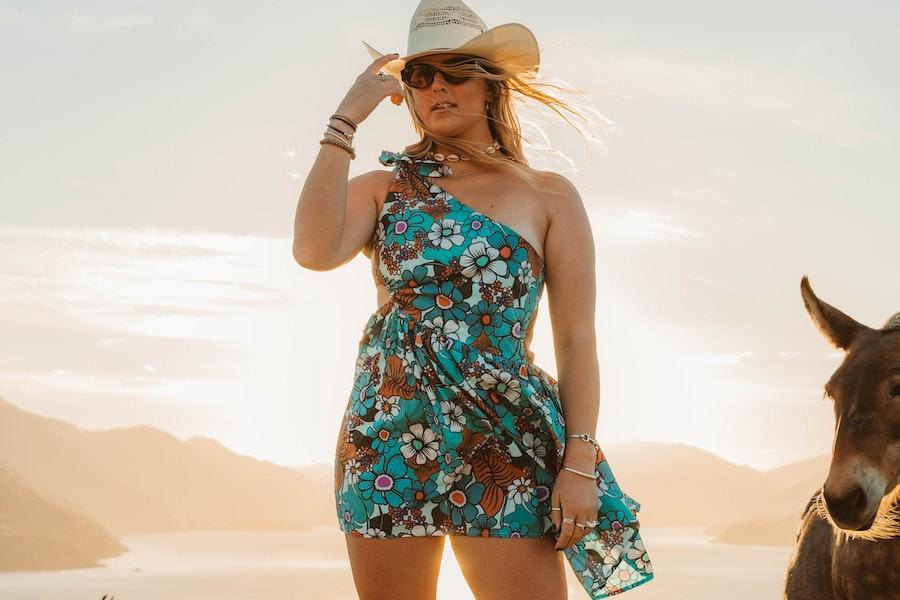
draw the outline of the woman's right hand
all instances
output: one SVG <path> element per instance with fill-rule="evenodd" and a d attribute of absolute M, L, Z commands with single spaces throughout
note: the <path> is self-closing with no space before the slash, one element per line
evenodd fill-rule
<path fill-rule="evenodd" d="M 348 117 L 358 124 L 362 122 L 377 106 L 386 97 L 391 95 L 393 104 L 401 105 L 403 99 L 403 91 L 402 84 L 394 76 L 388 75 L 382 78 L 379 74 L 380 69 L 386 64 L 399 56 L 396 52 L 378 57 L 360 74 L 335 112 Z"/>

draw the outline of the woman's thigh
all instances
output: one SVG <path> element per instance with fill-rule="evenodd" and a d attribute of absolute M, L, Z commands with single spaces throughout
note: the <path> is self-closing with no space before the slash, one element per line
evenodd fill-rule
<path fill-rule="evenodd" d="M 354 581 L 360 600 L 433 600 L 436 595 L 437 582 L 444 545 L 444 536 L 405 537 L 390 539 L 365 538 L 345 534 Z"/>
<path fill-rule="evenodd" d="M 473 537 L 452 535 L 451 544 L 461 570 L 477 600 L 497 600 L 531 598 L 539 598 L 549 600 L 564 600 L 568 597 L 563 553 L 555 550 L 555 541 L 554 537 L 540 538 L 511 538 Z"/>

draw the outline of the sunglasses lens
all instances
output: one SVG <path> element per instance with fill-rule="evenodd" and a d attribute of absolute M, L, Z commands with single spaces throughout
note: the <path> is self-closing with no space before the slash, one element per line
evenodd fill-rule
<path fill-rule="evenodd" d="M 447 82 L 453 85 L 457 85 L 463 83 L 470 78 L 467 76 L 456 76 L 448 74 L 442 72 L 444 77 Z"/>
<path fill-rule="evenodd" d="M 420 89 L 428 86 L 432 83 L 436 70 L 432 65 L 422 64 L 407 65 L 402 72 L 402 80 L 411 87 Z"/>
<path fill-rule="evenodd" d="M 421 89 L 430 86 L 436 73 L 439 69 L 433 65 L 425 63 L 413 63 L 405 66 L 401 73 L 401 77 L 402 81 L 411 87 Z M 452 85 L 457 85 L 463 83 L 471 77 L 466 76 L 457 76 L 448 74 L 441 70 L 442 75 L 447 82 Z M 472 59 L 452 60 L 444 63 L 450 65 L 458 65 L 470 62 Z"/>

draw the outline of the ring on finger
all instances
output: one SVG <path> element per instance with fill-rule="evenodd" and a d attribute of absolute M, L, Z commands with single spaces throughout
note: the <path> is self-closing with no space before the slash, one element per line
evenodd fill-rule
<path fill-rule="evenodd" d="M 562 519 L 562 522 L 567 523 L 574 523 L 575 521 L 575 519 L 570 517 L 567 517 Z"/>
<path fill-rule="evenodd" d="M 553 507 L 549 510 L 552 511 L 561 511 L 561 508 L 559 507 Z"/>

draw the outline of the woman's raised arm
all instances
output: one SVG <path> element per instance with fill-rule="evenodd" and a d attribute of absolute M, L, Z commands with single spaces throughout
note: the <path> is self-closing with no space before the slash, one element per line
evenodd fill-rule
<path fill-rule="evenodd" d="M 329 270 L 341 265 L 354 256 L 372 235 L 375 217 L 374 191 L 383 171 L 372 171 L 348 180 L 351 153 L 337 145 L 326 143 L 321 145 L 317 156 L 302 188 L 295 213 L 293 245 L 293 257 L 299 265 L 316 270 Z M 356 124 L 361 123 L 386 96 L 403 97 L 401 83 L 394 77 L 378 77 L 379 71 L 384 64 L 397 57 L 394 53 L 377 58 L 358 77 L 334 114 L 345 116 Z M 348 134 L 353 134 L 351 126 L 339 119 L 331 118 L 330 125 Z"/>

